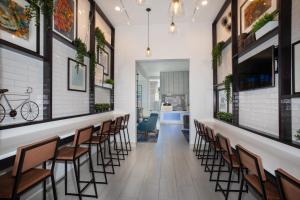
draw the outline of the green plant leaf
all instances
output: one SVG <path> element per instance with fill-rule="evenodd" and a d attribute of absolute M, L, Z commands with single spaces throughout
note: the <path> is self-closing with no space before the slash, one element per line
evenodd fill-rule
<path fill-rule="evenodd" d="M 231 86 L 233 81 L 233 76 L 232 74 L 227 76 L 226 76 L 224 81 L 225 91 L 226 98 L 227 102 L 231 102 L 232 100 L 231 90 Z"/>
<path fill-rule="evenodd" d="M 222 62 L 222 50 L 224 46 L 225 43 L 223 41 L 218 43 L 217 44 L 214 48 L 213 47 L 212 54 L 213 65 L 214 67 L 216 66 L 220 66 Z"/>
<path fill-rule="evenodd" d="M 218 112 L 217 114 L 217 118 L 223 121 L 225 121 L 231 123 L 233 122 L 233 114 L 231 113 L 222 112 Z"/>
<path fill-rule="evenodd" d="M 105 37 L 103 31 L 97 27 L 95 30 L 95 35 L 97 46 L 97 51 L 98 51 L 104 48 L 105 44 L 105 40 L 106 42 Z"/>
<path fill-rule="evenodd" d="M 76 53 L 76 60 L 81 63 L 84 63 L 84 57 L 88 55 L 87 50 L 86 44 L 82 42 L 83 41 L 79 38 L 78 38 L 73 41 L 75 42 L 73 42 L 77 52 Z"/>
<path fill-rule="evenodd" d="M 251 32 L 254 33 L 256 32 L 264 26 L 269 22 L 273 20 L 275 18 L 276 14 L 276 12 L 274 12 L 270 14 L 270 13 L 265 14 L 262 18 L 257 21 L 253 26 Z"/>

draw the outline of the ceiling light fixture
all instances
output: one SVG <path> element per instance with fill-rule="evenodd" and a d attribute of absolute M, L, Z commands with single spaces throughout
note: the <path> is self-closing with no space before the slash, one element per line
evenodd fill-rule
<path fill-rule="evenodd" d="M 148 23 L 147 38 L 147 43 L 148 41 L 147 45 L 148 43 L 146 51 L 146 56 L 149 57 L 151 56 L 151 51 L 149 43 L 149 28 L 150 30 L 149 23 L 150 13 L 151 9 L 149 8 L 147 8 L 146 11 L 147 11 L 148 19 Z"/>
<path fill-rule="evenodd" d="M 139 5 L 143 5 L 145 1 L 146 0 L 136 0 L 137 4 Z"/>
<path fill-rule="evenodd" d="M 170 31 L 171 33 L 175 33 L 176 29 L 176 27 L 174 22 L 174 18 L 172 15 L 172 21 L 170 25 Z"/>
<path fill-rule="evenodd" d="M 127 20 L 127 24 L 129 25 L 132 23 L 130 22 L 131 20 L 128 13 L 123 1 L 124 0 L 119 0 L 119 1 L 121 5 L 122 6 L 118 6 L 120 7 L 120 11 L 124 13 L 125 13 Z"/>
<path fill-rule="evenodd" d="M 120 11 L 122 10 L 121 7 L 117 6 L 115 7 L 115 11 L 121 12 Z"/>
<path fill-rule="evenodd" d="M 171 0 L 170 7 L 170 11 L 172 16 L 178 16 L 182 14 L 183 12 L 183 4 L 182 0 Z"/>
<path fill-rule="evenodd" d="M 208 1 L 206 0 L 204 0 L 201 2 L 202 6 L 206 6 L 208 3 Z"/>

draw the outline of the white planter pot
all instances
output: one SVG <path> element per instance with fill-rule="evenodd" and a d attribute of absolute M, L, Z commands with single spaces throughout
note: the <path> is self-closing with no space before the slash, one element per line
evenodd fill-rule
<path fill-rule="evenodd" d="M 257 40 L 263 36 L 277 27 L 278 27 L 278 21 L 271 21 L 266 24 L 256 32 L 255 31 L 256 40 Z"/>
<path fill-rule="evenodd" d="M 103 87 L 111 89 L 113 88 L 113 85 L 105 83 L 103 83 Z"/>

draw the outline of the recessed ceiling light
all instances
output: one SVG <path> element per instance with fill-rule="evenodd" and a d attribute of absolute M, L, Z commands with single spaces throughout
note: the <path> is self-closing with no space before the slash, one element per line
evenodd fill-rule
<path fill-rule="evenodd" d="M 201 2 L 202 6 L 206 6 L 208 3 L 208 1 L 206 0 L 204 0 Z"/>
<path fill-rule="evenodd" d="M 119 12 L 120 10 L 121 12 L 121 7 L 117 6 L 116 5 L 115 10 Z"/>

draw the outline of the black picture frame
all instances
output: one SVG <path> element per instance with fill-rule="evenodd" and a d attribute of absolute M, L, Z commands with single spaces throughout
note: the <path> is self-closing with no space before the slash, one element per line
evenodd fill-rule
<path fill-rule="evenodd" d="M 2 45 L 9 48 L 10 49 L 14 49 L 18 51 L 19 52 L 24 52 L 31 55 L 38 57 L 40 56 L 40 23 L 36 23 L 38 24 L 34 25 L 36 28 L 36 36 L 35 41 L 36 45 L 35 50 L 30 49 L 19 45 L 16 43 L 11 42 L 11 41 L 0 38 L 0 45 Z M 36 17 L 40 18 L 40 9 L 37 5 L 33 3 L 29 0 L 23 0 L 26 2 L 31 5 L 32 5 L 36 7 L 38 12 L 38 16 Z M 34 23 L 36 22 L 32 21 L 36 19 L 31 19 L 33 20 L 29 23 Z"/>
<path fill-rule="evenodd" d="M 294 95 L 300 97 L 300 91 L 296 91 L 296 65 L 295 67 L 296 63 L 296 60 L 295 60 L 297 56 L 296 55 L 296 50 L 295 50 L 298 45 L 300 46 L 300 40 L 292 44 L 292 76 L 293 74 L 292 79 L 293 96 Z"/>
<path fill-rule="evenodd" d="M 104 70 L 104 75 L 109 76 L 110 74 L 110 60 L 111 56 L 108 51 L 105 50 L 105 48 L 100 48 L 102 49 L 97 50 L 97 63 L 98 63 L 103 66 Z M 107 55 L 107 58 L 106 63 L 101 62 L 100 58 L 100 54 L 102 54 L 103 53 Z"/>
<path fill-rule="evenodd" d="M 63 43 L 71 43 L 71 45 L 76 38 L 77 38 L 78 34 L 78 16 L 78 0 L 70 0 L 73 1 L 73 11 L 74 15 L 73 17 L 74 19 L 73 38 L 68 38 L 68 37 L 63 35 L 63 33 L 61 33 L 57 30 L 55 29 L 55 25 L 54 12 L 53 14 L 52 21 L 53 21 L 52 25 L 52 29 L 54 34 L 55 35 L 61 38 Z M 55 4 L 57 0 L 53 0 L 53 5 L 54 3 Z M 55 5 L 54 4 L 54 9 L 55 9 Z"/>
<path fill-rule="evenodd" d="M 243 32 L 243 28 L 242 23 L 243 25 L 242 18 L 243 20 L 242 15 L 243 14 L 242 11 L 243 7 L 246 5 L 249 0 L 245 0 L 243 4 L 240 6 L 239 11 L 239 15 L 240 13 L 239 18 L 240 18 L 239 22 L 240 22 L 239 26 L 240 26 L 239 34 L 242 34 L 246 32 Z M 274 12 L 277 11 L 278 13 L 278 7 L 279 3 L 277 2 L 280 0 L 275 0 L 276 4 L 276 8 Z M 264 14 L 266 13 L 262 14 L 262 17 Z"/>
<path fill-rule="evenodd" d="M 96 62 L 95 69 L 95 79 L 94 77 L 95 81 L 94 82 L 95 86 L 99 86 L 102 87 L 103 86 L 104 78 L 104 68 L 101 64 L 97 63 Z M 99 76 L 97 75 L 102 76 L 102 82 L 103 83 L 99 84 L 96 83 L 97 79 L 96 77 Z M 98 67 L 102 68 L 102 73 L 98 74 L 97 73 L 97 69 Z"/>
<path fill-rule="evenodd" d="M 68 89 L 70 91 L 83 92 L 87 92 L 87 65 L 86 65 L 83 63 L 81 63 L 71 58 L 68 58 L 68 75 L 67 79 Z M 70 72 L 71 62 L 74 62 L 84 67 L 84 73 L 85 71 L 84 80 L 85 78 L 84 83 L 85 84 L 84 89 L 80 90 L 82 89 L 75 89 L 71 87 L 70 86 L 71 82 L 70 84 L 70 76 L 71 70 Z"/>

